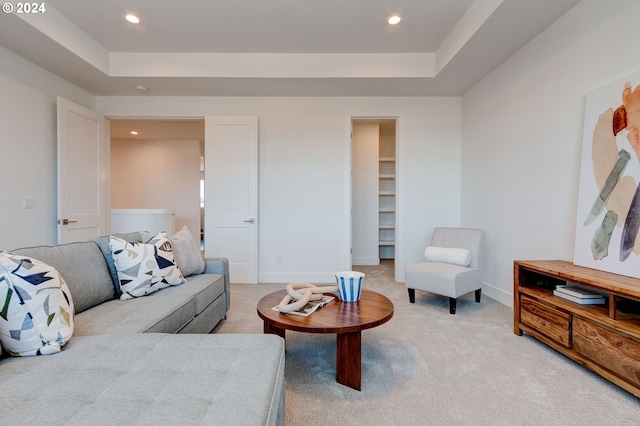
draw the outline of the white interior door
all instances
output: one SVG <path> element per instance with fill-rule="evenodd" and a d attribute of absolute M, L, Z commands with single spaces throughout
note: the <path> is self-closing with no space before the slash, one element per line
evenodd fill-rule
<path fill-rule="evenodd" d="M 379 191 L 379 124 L 375 123 L 361 123 L 352 125 L 352 265 L 376 265 L 380 263 L 378 246 L 379 238 L 378 231 L 379 221 L 378 217 L 379 203 L 378 199 Z"/>
<path fill-rule="evenodd" d="M 107 167 L 106 121 L 104 116 L 58 96 L 57 103 L 57 122 L 58 128 L 57 143 L 58 227 L 58 243 L 65 243 L 79 241 L 85 241 L 93 237 L 106 234 L 107 228 L 107 220 L 108 204 L 106 187 Z"/>
<path fill-rule="evenodd" d="M 258 117 L 205 117 L 205 237 L 205 256 L 220 256 L 229 258 L 231 283 L 257 283 L 258 269 L 258 203 Z"/>

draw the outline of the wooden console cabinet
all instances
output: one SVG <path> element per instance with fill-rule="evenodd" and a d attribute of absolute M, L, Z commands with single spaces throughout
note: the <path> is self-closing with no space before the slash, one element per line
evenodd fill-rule
<path fill-rule="evenodd" d="M 514 261 L 514 334 L 521 335 L 525 332 L 640 398 L 640 279 L 623 276 L 574 265 L 570 262 L 557 260 Z M 583 305 L 552 295 L 556 285 L 574 283 L 605 293 L 605 305 Z"/>

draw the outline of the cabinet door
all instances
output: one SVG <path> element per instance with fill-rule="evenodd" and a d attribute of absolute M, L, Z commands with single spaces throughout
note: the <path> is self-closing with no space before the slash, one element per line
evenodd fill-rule
<path fill-rule="evenodd" d="M 573 346 L 574 350 L 595 362 L 606 367 L 620 377 L 632 383 L 636 386 L 640 386 L 640 342 L 632 338 L 616 333 L 596 324 L 578 317 L 573 318 Z"/>
<path fill-rule="evenodd" d="M 570 315 L 567 313 L 523 295 L 520 302 L 521 314 L 521 322 L 528 325 L 541 333 L 566 347 L 571 347 L 570 320 Z"/>

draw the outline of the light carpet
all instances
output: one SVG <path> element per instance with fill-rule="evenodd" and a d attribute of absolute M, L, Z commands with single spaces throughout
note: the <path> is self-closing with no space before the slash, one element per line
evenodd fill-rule
<path fill-rule="evenodd" d="M 640 425 L 640 399 L 612 384 L 527 335 L 520 337 L 513 334 L 513 310 L 483 295 L 481 304 L 475 304 L 473 293 L 459 299 L 456 315 L 449 315 L 447 298 L 416 291 L 416 304 L 410 304 L 405 286 L 393 280 L 393 262 L 386 261 L 379 267 L 353 267 L 366 273 L 364 287 L 385 294 L 395 305 L 394 317 L 383 325 L 362 332 L 362 392 L 335 383 L 335 336 L 286 331 L 286 425 L 602 425 Z M 216 328 L 215 333 L 262 333 L 262 322 L 256 312 L 256 304 L 265 294 L 285 288 L 285 284 L 263 284 L 253 285 L 231 284 L 231 308 L 226 319 Z"/>

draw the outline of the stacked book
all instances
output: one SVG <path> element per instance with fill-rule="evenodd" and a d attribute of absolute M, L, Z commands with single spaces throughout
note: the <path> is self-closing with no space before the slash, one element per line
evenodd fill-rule
<path fill-rule="evenodd" d="M 570 285 L 558 285 L 553 292 L 554 295 L 580 304 L 605 304 L 605 297 L 601 294 L 579 287 Z"/>

